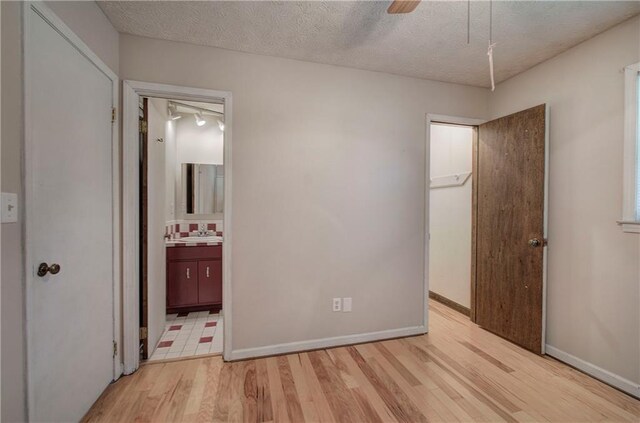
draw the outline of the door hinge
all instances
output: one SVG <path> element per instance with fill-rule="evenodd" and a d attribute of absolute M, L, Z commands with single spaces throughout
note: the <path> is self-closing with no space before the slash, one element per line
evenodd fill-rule
<path fill-rule="evenodd" d="M 146 327 L 141 327 L 140 329 L 139 336 L 140 340 L 142 340 L 147 339 L 148 335 L 148 328 Z"/>
<path fill-rule="evenodd" d="M 117 109 L 114 106 L 112 109 L 111 120 L 111 121 L 113 124 L 116 120 Z"/>
<path fill-rule="evenodd" d="M 148 132 L 148 125 L 147 121 L 143 120 L 141 120 L 140 123 L 140 129 L 139 127 L 140 133 L 145 134 Z"/>
<path fill-rule="evenodd" d="M 117 356 L 118 348 L 118 343 L 115 341 L 113 341 L 113 357 L 115 357 Z"/>

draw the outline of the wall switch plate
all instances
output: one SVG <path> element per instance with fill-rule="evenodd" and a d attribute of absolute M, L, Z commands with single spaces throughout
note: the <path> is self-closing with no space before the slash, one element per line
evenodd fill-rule
<path fill-rule="evenodd" d="M 333 298 L 332 308 L 333 312 L 337 312 L 341 311 L 342 306 L 341 302 L 341 298 Z"/>
<path fill-rule="evenodd" d="M 1 213 L 1 223 L 14 223 L 18 221 L 18 199 L 17 194 L 13 193 L 6 193 L 2 192 L 0 200 L 2 210 Z"/>
<path fill-rule="evenodd" d="M 342 298 L 342 306 L 343 304 L 342 311 L 345 312 L 351 312 L 352 310 L 352 297 Z"/>

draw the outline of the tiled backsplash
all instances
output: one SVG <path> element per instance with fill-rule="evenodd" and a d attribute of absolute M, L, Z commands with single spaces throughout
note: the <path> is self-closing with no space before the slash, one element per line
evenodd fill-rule
<path fill-rule="evenodd" d="M 188 220 L 174 220 L 166 223 L 165 229 L 165 233 L 170 240 L 177 239 L 189 236 L 194 232 L 197 232 L 203 224 L 206 225 L 207 230 L 212 232 L 212 234 L 219 236 L 223 236 L 223 220 L 204 220 L 200 221 Z"/>

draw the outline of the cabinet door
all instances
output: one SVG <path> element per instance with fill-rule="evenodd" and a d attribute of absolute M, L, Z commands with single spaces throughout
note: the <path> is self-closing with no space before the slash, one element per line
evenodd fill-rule
<path fill-rule="evenodd" d="M 169 307 L 173 307 L 198 304 L 198 269 L 197 262 L 169 262 L 167 276 L 168 280 L 167 293 L 167 302 Z"/>
<path fill-rule="evenodd" d="M 199 282 L 199 288 L 198 301 L 200 304 L 217 303 L 222 303 L 222 260 L 218 259 L 216 260 L 202 260 L 198 262 Z"/>

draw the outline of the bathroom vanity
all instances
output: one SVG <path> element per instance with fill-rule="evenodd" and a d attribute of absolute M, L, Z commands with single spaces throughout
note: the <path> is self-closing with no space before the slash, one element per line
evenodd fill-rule
<path fill-rule="evenodd" d="M 167 246 L 167 312 L 171 313 L 204 310 L 220 310 L 222 306 L 222 245 L 185 245 Z"/>
<path fill-rule="evenodd" d="M 176 212 L 178 220 L 166 222 L 166 248 L 167 284 L 166 289 L 167 305 L 167 313 L 186 312 L 210 310 L 219 311 L 222 306 L 222 215 L 224 208 L 224 165 L 196 163 L 182 163 L 177 182 L 180 189 L 176 197 L 180 199 Z"/>

